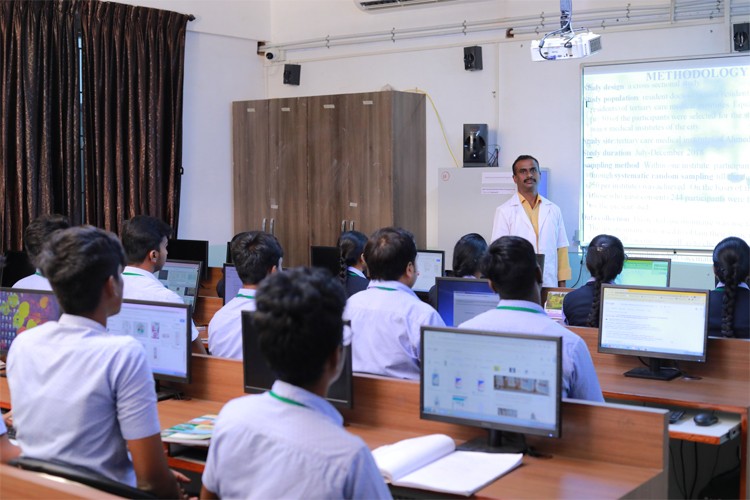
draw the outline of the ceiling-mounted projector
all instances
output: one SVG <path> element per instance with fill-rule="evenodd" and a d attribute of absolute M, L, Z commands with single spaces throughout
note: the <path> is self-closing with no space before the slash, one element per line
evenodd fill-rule
<path fill-rule="evenodd" d="M 531 49 L 532 61 L 554 60 L 580 58 L 588 56 L 602 50 L 601 37 L 586 30 L 572 30 L 572 0 L 560 0 L 561 17 L 560 22 L 560 29 L 547 33 L 541 40 L 532 40 Z"/>

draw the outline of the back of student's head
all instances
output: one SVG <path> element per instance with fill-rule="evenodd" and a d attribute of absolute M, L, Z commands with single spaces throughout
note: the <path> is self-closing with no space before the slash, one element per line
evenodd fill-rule
<path fill-rule="evenodd" d="M 33 220 L 26 228 L 24 234 L 24 245 L 28 256 L 32 264 L 38 268 L 40 267 L 36 261 L 38 256 L 42 249 L 44 244 L 53 232 L 62 229 L 70 227 L 69 219 L 66 216 L 58 214 L 50 214 L 41 216 Z"/>
<path fill-rule="evenodd" d="M 242 282 L 247 285 L 256 285 L 269 274 L 274 266 L 279 266 L 280 260 L 283 256 L 283 251 L 280 244 L 275 236 L 261 231 L 241 232 L 233 238 L 230 244 L 230 249 L 236 270 Z"/>
<path fill-rule="evenodd" d="M 151 216 L 143 215 L 139 215 L 125 221 L 121 233 L 121 238 L 127 260 L 129 264 L 141 263 L 152 250 L 159 250 L 162 240 L 171 236 L 172 232 L 171 227 L 160 219 Z"/>
<path fill-rule="evenodd" d="M 486 255 L 482 258 L 481 265 L 482 272 L 492 283 L 494 288 L 503 299 L 523 299 L 528 298 L 538 280 L 538 266 L 535 252 L 533 246 L 526 239 L 515 236 L 503 236 L 494 241 L 489 247 Z"/>
<path fill-rule="evenodd" d="M 396 281 L 403 276 L 410 262 L 414 264 L 417 254 L 416 245 L 413 234 L 403 228 L 387 227 L 375 231 L 369 238 L 364 250 L 364 256 L 370 278 L 376 280 Z"/>
<path fill-rule="evenodd" d="M 253 318 L 259 335 L 260 349 L 273 371 L 279 379 L 297 386 L 307 387 L 320 379 L 326 361 L 343 340 L 343 312 L 346 301 L 346 294 L 342 285 L 326 270 L 318 268 L 295 268 L 271 275 L 261 283 L 256 294 L 257 310 Z"/>
<path fill-rule="evenodd" d="M 476 233 L 470 233 L 461 237 L 455 245 L 453 255 L 453 275 L 457 277 L 469 276 L 473 275 L 480 270 L 480 264 L 482 257 L 486 254 L 488 247 L 485 239 L 480 235 Z"/>
<path fill-rule="evenodd" d="M 104 284 L 111 275 L 120 280 L 119 274 L 126 263 L 122 246 L 114 234 L 91 226 L 80 226 L 54 232 L 39 254 L 39 261 L 42 271 L 47 278 L 64 312 L 79 315 L 94 311 L 98 305 Z"/>
<path fill-rule="evenodd" d="M 599 321 L 601 284 L 614 280 L 622 271 L 625 259 L 625 254 L 622 242 L 615 236 L 601 234 L 592 239 L 588 248 L 586 258 L 586 266 L 594 280 L 594 292 L 592 305 L 587 322 L 588 327 L 598 327 Z"/>
<path fill-rule="evenodd" d="M 722 312 L 721 331 L 723 336 L 734 337 L 734 317 L 737 285 L 747 280 L 750 273 L 750 248 L 745 241 L 737 237 L 728 237 L 721 241 L 715 248 L 713 254 L 713 263 L 715 275 L 724 285 L 724 289 L 722 301 Z"/>
<path fill-rule="evenodd" d="M 360 258 L 364 252 L 364 248 L 368 239 L 366 235 L 358 231 L 348 231 L 342 233 L 339 238 L 337 243 L 340 253 L 340 270 L 339 277 L 343 284 L 346 280 L 348 267 L 354 266 L 359 262 Z"/>

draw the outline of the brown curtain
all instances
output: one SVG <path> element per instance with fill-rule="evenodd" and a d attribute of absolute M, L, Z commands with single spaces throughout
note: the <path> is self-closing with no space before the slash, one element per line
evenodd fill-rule
<path fill-rule="evenodd" d="M 0 249 L 18 250 L 22 248 L 23 231 L 28 222 L 39 215 L 56 212 L 68 215 L 75 224 L 81 221 L 81 185 L 79 143 L 80 115 L 75 13 L 77 1 L 22 1 L 2 0 L 0 4 L 0 218 L 1 227 Z"/>
<path fill-rule="evenodd" d="M 89 1 L 81 3 L 81 24 L 83 55 L 83 88 L 85 195 L 85 222 L 119 233 L 123 220 L 139 214 L 147 214 L 160 218 L 172 226 L 176 234 L 178 221 L 182 143 L 182 107 L 185 31 L 189 16 L 167 11 L 114 3 Z"/>

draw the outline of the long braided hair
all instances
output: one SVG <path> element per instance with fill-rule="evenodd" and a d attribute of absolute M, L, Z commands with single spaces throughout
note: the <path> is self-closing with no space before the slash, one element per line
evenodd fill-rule
<path fill-rule="evenodd" d="M 594 286 L 594 294 L 592 303 L 587 322 L 587 326 L 592 327 L 599 327 L 599 321 L 600 304 L 601 294 L 601 284 L 612 280 L 621 273 L 624 264 L 625 256 L 623 244 L 617 237 L 609 235 L 603 234 L 593 238 L 588 249 L 586 259 L 586 265 L 591 275 L 595 279 Z"/>
<path fill-rule="evenodd" d="M 736 294 L 738 285 L 747 279 L 750 272 L 750 248 L 746 242 L 737 237 L 728 237 L 721 241 L 715 248 L 713 254 L 713 263 L 715 275 L 724 285 L 722 301 L 721 334 L 726 337 L 734 337 L 734 318 Z"/>
<path fill-rule="evenodd" d="M 356 265 L 364 251 L 365 245 L 368 239 L 366 235 L 358 231 L 347 231 L 340 235 L 337 245 L 340 251 L 340 265 L 339 278 L 342 284 L 346 285 L 347 277 L 347 271 L 348 267 Z"/>

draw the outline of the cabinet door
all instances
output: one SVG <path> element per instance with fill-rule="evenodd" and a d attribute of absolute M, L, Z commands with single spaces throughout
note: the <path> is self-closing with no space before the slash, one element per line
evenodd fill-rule
<path fill-rule="evenodd" d="M 269 145 L 269 137 L 267 124 L 268 116 L 268 101 L 244 101 L 233 103 L 233 182 L 234 204 L 234 233 L 262 228 L 262 221 L 271 217 L 268 209 L 270 200 L 268 159 Z"/>
<path fill-rule="evenodd" d="M 307 99 L 288 98 L 268 100 L 269 162 L 268 167 L 270 196 L 269 201 L 270 222 L 267 231 L 272 232 L 279 240 L 284 250 L 284 266 L 309 265 L 309 208 L 307 192 L 308 186 L 307 155 Z"/>

